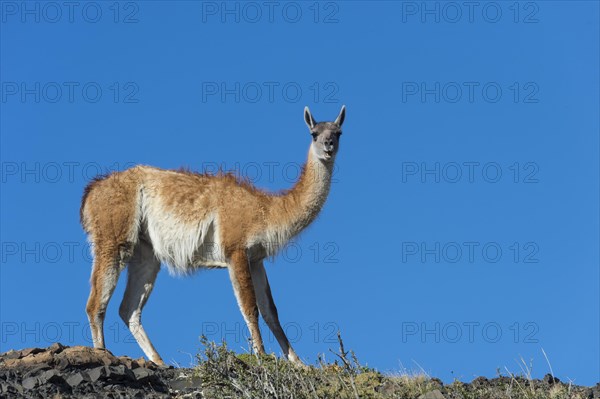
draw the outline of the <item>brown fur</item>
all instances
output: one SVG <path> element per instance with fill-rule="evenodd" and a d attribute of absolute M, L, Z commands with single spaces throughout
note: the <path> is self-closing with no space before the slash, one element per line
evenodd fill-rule
<path fill-rule="evenodd" d="M 80 209 L 80 221 L 82 225 L 84 224 L 83 219 L 83 212 L 85 204 L 90 193 L 96 183 L 105 179 L 110 175 L 108 174 L 103 174 L 105 175 L 100 175 L 96 176 L 88 183 L 84 189 L 83 196 L 82 194 Z"/>

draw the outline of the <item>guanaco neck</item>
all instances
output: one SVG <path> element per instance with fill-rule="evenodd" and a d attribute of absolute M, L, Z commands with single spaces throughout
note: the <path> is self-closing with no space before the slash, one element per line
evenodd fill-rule
<path fill-rule="evenodd" d="M 329 193 L 333 168 L 333 161 L 323 161 L 313 154 L 312 146 L 309 150 L 308 158 L 299 178 L 295 185 L 282 195 L 272 197 L 272 202 L 268 214 L 268 225 L 275 228 L 284 234 L 283 240 L 288 240 L 299 233 L 315 219 L 325 202 Z"/>

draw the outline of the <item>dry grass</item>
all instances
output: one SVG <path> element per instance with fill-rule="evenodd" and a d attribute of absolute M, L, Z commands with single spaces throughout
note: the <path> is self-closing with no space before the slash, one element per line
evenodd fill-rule
<path fill-rule="evenodd" d="M 311 398 L 354 399 L 361 398 L 376 399 L 399 398 L 414 399 L 436 390 L 446 398 L 485 399 L 572 399 L 585 398 L 589 393 L 589 389 L 560 383 L 551 384 L 531 378 L 531 366 L 522 361 L 522 374 L 518 375 L 512 373 L 490 380 L 479 378 L 469 384 L 457 381 L 445 386 L 440 380 L 431 377 L 422 372 L 413 373 L 405 370 L 394 374 L 384 374 L 374 369 L 362 366 L 353 352 L 345 350 L 342 340 L 338 333 L 339 351 L 334 353 L 336 360 L 332 363 L 325 362 L 324 357 L 320 356 L 316 365 L 303 368 L 296 366 L 285 360 L 272 355 L 236 354 L 228 348 L 225 342 L 217 344 L 202 337 L 203 351 L 198 357 L 198 365 L 195 369 L 195 376 L 202 380 L 203 398 Z"/>

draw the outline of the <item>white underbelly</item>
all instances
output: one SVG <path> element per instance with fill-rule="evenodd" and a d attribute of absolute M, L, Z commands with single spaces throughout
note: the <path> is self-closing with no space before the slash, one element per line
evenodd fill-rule
<path fill-rule="evenodd" d="M 154 214 L 146 214 L 146 226 L 148 235 L 155 254 L 160 261 L 165 264 L 171 274 L 187 274 L 201 267 L 227 267 L 227 265 L 219 238 L 218 220 L 214 212 L 195 223 L 185 223 L 166 213 Z"/>

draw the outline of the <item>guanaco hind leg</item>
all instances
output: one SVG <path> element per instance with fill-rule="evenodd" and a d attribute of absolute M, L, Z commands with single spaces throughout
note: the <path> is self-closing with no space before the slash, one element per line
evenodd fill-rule
<path fill-rule="evenodd" d="M 86 309 L 90 325 L 94 348 L 105 349 L 104 332 L 103 327 L 107 306 L 116 286 L 120 273 L 122 269 L 119 260 L 119 249 L 115 246 L 105 246 L 101 243 L 97 243 L 94 248 L 94 261 L 90 283 L 91 283 L 90 295 L 87 304 Z"/>

